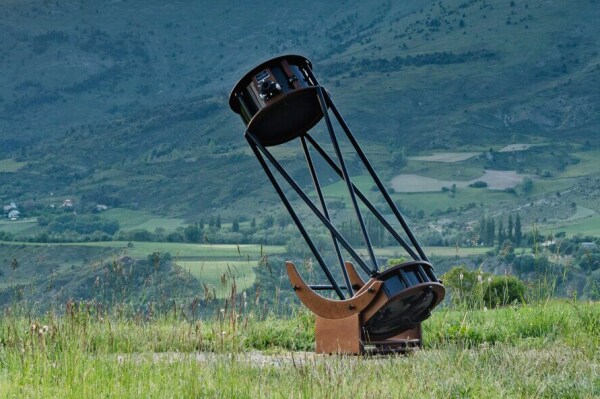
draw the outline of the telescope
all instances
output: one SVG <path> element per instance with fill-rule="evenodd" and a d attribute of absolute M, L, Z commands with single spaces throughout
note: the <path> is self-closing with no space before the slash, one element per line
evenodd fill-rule
<path fill-rule="evenodd" d="M 286 267 L 292 288 L 302 303 L 315 314 L 315 352 L 320 353 L 354 354 L 407 352 L 422 347 L 422 323 L 445 297 L 445 289 L 434 273 L 434 269 L 401 213 L 332 100 L 330 95 L 318 82 L 312 71 L 312 63 L 301 55 L 284 55 L 263 62 L 244 75 L 234 87 L 229 98 L 229 107 L 240 116 L 246 127 L 244 136 L 257 159 L 327 279 L 323 284 L 309 284 L 302 278 L 293 262 L 287 260 Z M 331 216 L 312 155 L 318 156 L 344 184 L 364 246 L 356 249 L 341 231 Z M 342 278 L 334 277 L 333 269 L 315 243 L 307 227 L 283 188 L 292 189 L 328 232 Z M 381 268 L 365 223 L 365 214 L 370 214 L 391 236 L 400 248 L 412 259 L 385 269 Z M 375 191 L 382 197 L 386 213 L 379 210 L 357 186 L 350 176 L 338 138 L 340 130 L 375 184 Z M 283 163 L 274 156 L 272 148 L 295 140 L 299 142 L 314 188 L 314 192 L 305 192 L 294 179 Z M 319 122 L 324 122 L 327 132 L 328 146 L 324 146 L 316 140 L 312 131 Z M 330 298 L 319 293 L 333 291 L 338 298 Z M 333 148 L 331 155 L 325 148 Z M 358 254 L 364 250 L 367 255 Z"/>

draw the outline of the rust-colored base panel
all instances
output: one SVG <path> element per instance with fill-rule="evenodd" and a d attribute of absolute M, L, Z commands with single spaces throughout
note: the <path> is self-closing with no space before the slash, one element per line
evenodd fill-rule
<path fill-rule="evenodd" d="M 360 318 L 360 314 L 341 319 L 327 319 L 316 315 L 315 345 L 315 352 L 322 354 L 345 354 L 349 355 L 372 354 L 407 353 L 418 349 L 422 347 L 422 335 L 421 324 L 414 328 L 393 337 L 384 340 L 374 341 L 370 341 L 361 335 Z"/>
<path fill-rule="evenodd" d="M 362 353 L 362 347 L 359 320 L 359 314 L 341 319 L 327 319 L 316 315 L 315 348 L 316 353 L 357 354 Z"/>

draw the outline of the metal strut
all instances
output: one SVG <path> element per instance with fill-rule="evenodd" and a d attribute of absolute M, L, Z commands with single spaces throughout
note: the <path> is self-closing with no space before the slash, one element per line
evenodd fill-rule
<path fill-rule="evenodd" d="M 418 252 L 422 260 L 429 261 L 426 255 L 411 231 L 383 184 L 375 172 L 372 166 L 356 140 L 331 99 L 325 91 L 327 95 L 326 102 L 336 118 L 365 166 L 396 217 L 402 226 L 413 245 Z"/>
<path fill-rule="evenodd" d="M 342 301 L 346 298 L 343 293 L 320 254 L 297 215 L 293 209 L 286 196 L 272 173 L 258 148 L 257 141 L 255 137 L 248 131 L 246 131 L 245 136 L 256 157 L 261 165 L 266 174 L 299 230 L 326 276 L 330 282 L 332 287 Z"/>
<path fill-rule="evenodd" d="M 310 171 L 314 186 L 317 193 L 322 210 L 326 218 L 330 221 L 331 220 L 319 181 L 306 141 L 302 135 L 301 140 L 302 147 Z M 338 242 L 334 234 L 330 232 L 331 238 L 334 245 L 334 249 L 339 262 L 346 285 L 349 296 L 353 297 L 353 290 L 344 262 Z"/>
<path fill-rule="evenodd" d="M 322 86 L 317 86 L 317 93 L 329 134 L 332 143 L 341 167 L 344 181 L 345 181 L 362 233 L 375 273 L 379 272 L 379 270 L 377 262 L 365 224 L 357 202 L 352 182 L 351 181 L 335 134 L 327 109 L 327 105 L 323 93 L 324 91 Z"/>
<path fill-rule="evenodd" d="M 311 210 L 319 219 L 323 224 L 336 238 L 339 242 L 354 259 L 361 268 L 371 277 L 377 275 L 378 272 L 370 268 L 348 242 L 331 223 L 325 216 L 302 190 L 294 180 L 285 170 L 273 156 L 259 141 L 251 132 L 247 131 L 246 134 L 247 139 L 251 140 L 257 151 L 259 150 L 277 170 L 286 181 Z M 286 207 L 288 210 L 292 209 L 288 201 Z"/>
<path fill-rule="evenodd" d="M 419 256 L 390 224 L 385 218 L 372 204 L 362 192 L 354 184 L 353 187 L 356 194 L 363 203 L 397 241 L 408 253 L 414 260 L 422 260 Z M 312 136 L 306 133 L 305 137 L 321 156 L 341 178 L 342 176 L 342 172 L 338 165 L 335 162 L 315 140 Z"/>

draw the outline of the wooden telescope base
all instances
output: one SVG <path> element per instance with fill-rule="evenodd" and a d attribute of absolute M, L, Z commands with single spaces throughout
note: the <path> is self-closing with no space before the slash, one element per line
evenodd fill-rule
<path fill-rule="evenodd" d="M 393 337 L 387 339 L 375 341 L 370 341 L 364 337 L 361 330 L 360 315 L 356 315 L 343 319 L 327 319 L 316 315 L 315 346 L 315 352 L 325 354 L 348 354 L 352 355 L 365 354 L 377 354 L 406 353 L 422 348 L 422 337 L 421 322 L 415 327 Z"/>
<path fill-rule="evenodd" d="M 342 354 L 366 354 L 403 353 L 422 348 L 422 333 L 421 322 L 429 317 L 431 310 L 444 299 L 445 289 L 435 277 L 430 263 L 422 261 L 412 261 L 395 266 L 364 282 L 350 261 L 344 264 L 352 287 L 357 290 L 351 298 L 343 300 L 328 299 L 316 293 L 303 281 L 292 262 L 286 262 L 286 268 L 294 291 L 303 304 L 316 315 L 315 346 L 315 353 Z"/>

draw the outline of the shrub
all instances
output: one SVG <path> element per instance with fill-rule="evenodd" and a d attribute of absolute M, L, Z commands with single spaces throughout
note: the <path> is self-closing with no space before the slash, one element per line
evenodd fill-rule
<path fill-rule="evenodd" d="M 486 182 L 478 180 L 473 183 L 472 183 L 468 186 L 475 188 L 484 188 L 488 187 L 488 184 Z"/>
<path fill-rule="evenodd" d="M 479 270 L 468 270 L 465 265 L 454 267 L 441 277 L 444 284 L 449 291 L 451 303 L 456 306 L 471 308 L 480 308 L 485 306 L 489 308 L 511 304 L 517 302 L 525 302 L 526 292 L 526 285 L 516 277 L 507 275 L 501 276 Z"/>

